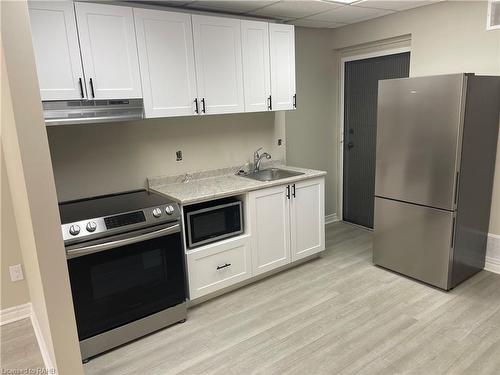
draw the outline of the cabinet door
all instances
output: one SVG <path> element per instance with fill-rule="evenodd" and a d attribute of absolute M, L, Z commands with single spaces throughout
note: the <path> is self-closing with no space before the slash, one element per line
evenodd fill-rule
<path fill-rule="evenodd" d="M 89 99 L 113 99 L 138 98 L 142 97 L 137 49 L 132 7 L 128 7 L 100 4 L 76 2 L 75 5 L 82 57 Z"/>
<path fill-rule="evenodd" d="M 243 66 L 244 89 L 245 109 L 246 112 L 261 111 L 271 110 L 272 99 L 270 91 L 270 73 L 269 50 L 269 25 L 267 22 L 242 20 L 242 44 Z"/>
<path fill-rule="evenodd" d="M 289 204 L 290 200 L 288 200 L 285 186 L 279 186 L 249 193 L 249 205 L 251 222 L 252 242 L 252 260 L 253 276 L 287 264 L 290 262 L 290 241 Z"/>
<path fill-rule="evenodd" d="M 143 9 L 134 9 L 134 13 L 143 93 L 145 114 L 147 118 L 189 115 L 194 115 L 196 110 L 195 99 L 197 98 L 194 53 L 192 37 L 191 18 L 190 14 Z"/>
<path fill-rule="evenodd" d="M 196 15 L 192 15 L 196 63 L 197 85 L 200 101 L 204 101 L 200 107 L 207 114 L 244 112 L 241 46 L 241 21 L 236 19 Z"/>
<path fill-rule="evenodd" d="M 274 24 L 269 24 L 270 40 L 271 83 L 271 91 L 273 102 L 273 110 L 285 110 L 295 108 L 295 95 L 296 91 L 295 82 L 295 50 L 294 25 Z"/>
<path fill-rule="evenodd" d="M 86 97 L 83 87 L 84 80 L 73 4 L 71 1 L 50 1 L 46 2 L 32 1 L 29 4 L 29 12 L 39 85 L 42 100 L 68 100 L 81 99 Z"/>
<path fill-rule="evenodd" d="M 292 184 L 292 194 L 290 215 L 291 227 L 291 246 L 292 262 L 321 251 L 325 250 L 325 226 L 324 219 L 325 215 L 324 206 L 324 178 L 302 181 Z"/>

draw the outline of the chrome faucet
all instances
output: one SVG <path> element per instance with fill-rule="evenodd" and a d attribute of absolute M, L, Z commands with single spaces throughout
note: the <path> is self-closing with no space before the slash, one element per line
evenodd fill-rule
<path fill-rule="evenodd" d="M 263 158 L 270 159 L 271 159 L 271 155 L 269 153 L 265 152 L 264 152 L 261 154 L 259 154 L 259 150 L 260 152 L 263 148 L 264 147 L 260 147 L 259 149 L 255 151 L 253 156 L 254 158 L 254 162 L 253 167 L 254 165 L 253 171 L 254 173 L 259 172 L 260 168 L 260 165 Z"/>

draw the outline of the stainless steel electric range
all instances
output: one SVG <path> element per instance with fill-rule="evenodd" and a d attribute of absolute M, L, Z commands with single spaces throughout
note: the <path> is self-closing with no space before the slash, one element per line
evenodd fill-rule
<path fill-rule="evenodd" d="M 181 233 L 180 209 L 178 205 L 159 195 L 143 190 L 139 190 L 61 203 L 59 206 L 75 312 L 82 356 L 84 360 L 152 332 L 186 319 L 186 284 Z"/>

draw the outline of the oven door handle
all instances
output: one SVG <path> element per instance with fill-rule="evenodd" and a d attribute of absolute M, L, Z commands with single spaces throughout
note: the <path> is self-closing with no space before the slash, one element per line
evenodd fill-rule
<path fill-rule="evenodd" d="M 177 222 L 177 224 L 148 233 L 143 234 L 130 238 L 123 239 L 107 242 L 100 244 L 85 246 L 80 248 L 72 249 L 66 251 L 67 259 L 69 259 L 104 251 L 131 244 L 175 233 L 180 232 L 180 226 Z"/>

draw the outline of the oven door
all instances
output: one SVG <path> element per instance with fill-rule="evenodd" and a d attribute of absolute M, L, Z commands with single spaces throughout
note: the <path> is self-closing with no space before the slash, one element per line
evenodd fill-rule
<path fill-rule="evenodd" d="M 241 200 L 234 202 L 187 212 L 186 216 L 187 228 L 187 237 L 188 247 L 191 248 L 241 234 L 243 231 L 242 206 Z"/>
<path fill-rule="evenodd" d="M 68 266 L 79 337 L 80 341 L 126 324 L 181 303 L 185 301 L 185 282 L 183 254 L 179 224 L 171 225 L 136 234 L 122 238 L 106 239 L 106 242 L 89 244 L 81 247 L 67 248 Z"/>

